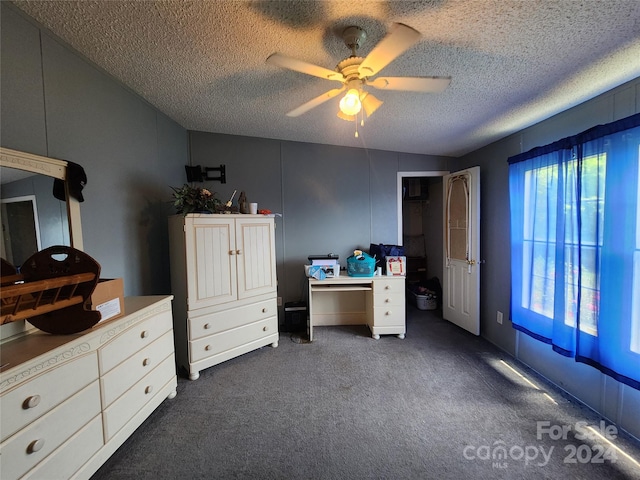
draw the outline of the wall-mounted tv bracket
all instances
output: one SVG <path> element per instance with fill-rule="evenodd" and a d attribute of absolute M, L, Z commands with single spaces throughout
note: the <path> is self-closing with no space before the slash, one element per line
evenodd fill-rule
<path fill-rule="evenodd" d="M 211 167 L 191 166 L 185 165 L 185 168 L 188 182 L 220 181 L 224 185 L 226 182 L 226 165 L 221 165 L 218 167 Z M 216 177 L 210 176 L 210 172 L 219 172 L 219 176 Z"/>

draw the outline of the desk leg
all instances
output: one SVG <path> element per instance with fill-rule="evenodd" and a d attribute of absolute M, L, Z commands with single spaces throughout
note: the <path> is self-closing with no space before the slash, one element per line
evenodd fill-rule
<path fill-rule="evenodd" d="M 310 282 L 308 282 L 308 310 L 307 329 L 307 333 L 309 342 L 313 342 L 313 293 L 311 287 Z"/>

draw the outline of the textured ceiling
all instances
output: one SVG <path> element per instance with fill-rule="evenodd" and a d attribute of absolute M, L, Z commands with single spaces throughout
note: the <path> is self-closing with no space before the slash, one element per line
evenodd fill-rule
<path fill-rule="evenodd" d="M 492 0 L 350 1 L 62 1 L 13 1 L 18 7 L 185 128 L 193 130 L 425 154 L 459 156 L 555 114 L 632 79 L 640 76 L 640 0 Z M 354 138 L 354 123 L 336 118 L 338 97 L 295 119 L 284 114 L 336 86 L 333 82 L 265 64 L 265 59 L 274 51 L 331 69 L 350 53 L 339 34 L 349 24 L 365 28 L 368 37 L 358 54 L 363 57 L 381 40 L 395 21 L 416 28 L 424 37 L 379 73 L 385 76 L 452 76 L 452 83 L 444 93 L 428 94 L 377 90 L 375 94 L 385 103 L 360 129 L 359 138 Z"/>

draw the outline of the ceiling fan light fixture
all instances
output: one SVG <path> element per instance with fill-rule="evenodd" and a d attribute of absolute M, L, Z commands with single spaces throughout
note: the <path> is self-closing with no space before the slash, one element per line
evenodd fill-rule
<path fill-rule="evenodd" d="M 362 105 L 360 100 L 360 96 L 358 90 L 351 88 L 340 101 L 339 105 L 341 112 L 348 116 L 353 116 L 360 112 Z"/>

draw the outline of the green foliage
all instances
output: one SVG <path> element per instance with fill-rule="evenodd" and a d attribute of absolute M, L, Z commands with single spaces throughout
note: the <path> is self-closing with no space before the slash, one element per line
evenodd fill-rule
<path fill-rule="evenodd" d="M 216 194 L 211 192 L 207 189 L 200 187 L 193 187 L 186 184 L 181 187 L 172 187 L 174 203 L 177 213 L 186 215 L 190 213 L 213 213 L 222 202 L 215 196 Z"/>

